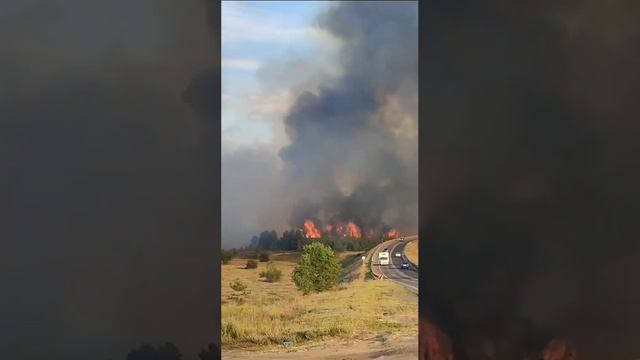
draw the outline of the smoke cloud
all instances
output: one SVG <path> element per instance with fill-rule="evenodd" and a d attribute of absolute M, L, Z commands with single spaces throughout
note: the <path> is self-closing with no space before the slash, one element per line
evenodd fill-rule
<path fill-rule="evenodd" d="M 289 104 L 277 118 L 275 144 L 238 147 L 226 146 L 223 155 L 223 246 L 246 246 L 251 236 L 246 234 L 253 229 L 253 234 L 272 229 L 302 228 L 305 220 L 312 219 L 321 226 L 333 221 L 347 222 L 352 221 L 367 233 L 385 231 L 393 227 L 404 233 L 416 233 L 418 225 L 418 155 L 418 121 L 418 21 L 417 2 L 346 2 L 332 5 L 320 13 L 313 24 L 323 35 L 327 59 L 296 57 L 279 59 L 263 64 L 258 79 L 267 91 L 285 95 Z M 243 150 L 254 153 L 253 157 L 242 157 Z M 259 159 L 262 163 L 258 170 L 254 163 Z"/>
<path fill-rule="evenodd" d="M 418 27 L 417 2 L 396 3 L 374 2 L 366 3 L 346 2 L 332 7 L 318 18 L 317 25 L 339 39 L 342 45 L 339 55 L 341 70 L 338 78 L 326 82 L 315 91 L 306 91 L 299 95 L 284 120 L 286 130 L 290 143 L 280 151 L 288 181 L 287 188 L 296 199 L 289 225 L 299 229 L 306 218 L 320 219 L 325 222 L 335 217 L 345 221 L 352 220 L 366 231 L 390 225 L 404 232 L 412 232 L 417 230 L 417 113 Z"/>
<path fill-rule="evenodd" d="M 421 229 L 423 236 L 421 278 L 421 311 L 452 338 L 456 359 L 476 359 L 466 352 L 484 341 L 494 344 L 494 359 L 523 359 L 525 355 L 537 352 L 552 338 L 566 338 L 577 346 L 579 359 L 630 359 L 640 357 L 640 309 L 640 292 L 635 279 L 640 270 L 640 249 L 635 221 L 640 209 L 638 152 L 639 110 L 635 99 L 640 81 L 640 71 L 636 64 L 640 51 L 638 19 L 640 8 L 636 2 L 619 0 L 610 2 L 586 1 L 567 2 L 537 1 L 517 5 L 502 1 L 454 3 L 443 1 L 429 2 L 423 67 L 426 79 L 424 135 L 423 141 Z"/>
<path fill-rule="evenodd" d="M 159 343 L 172 340 L 189 359 L 215 338 L 215 308 L 212 295 L 216 290 L 213 255 L 220 248 L 215 233 L 217 200 L 216 149 L 219 112 L 212 108 L 218 71 L 205 72 L 215 64 L 211 45 L 218 40 L 209 33 L 206 4 L 198 2 L 174 4 L 164 1 L 125 1 L 91 2 L 74 0 L 62 2 L 41 1 L 1 2 L 0 7 L 0 179 L 3 197 L 0 214 L 3 247 L 0 253 L 0 304 L 2 357 L 9 359 L 122 359 L 131 348 L 144 342 Z"/>

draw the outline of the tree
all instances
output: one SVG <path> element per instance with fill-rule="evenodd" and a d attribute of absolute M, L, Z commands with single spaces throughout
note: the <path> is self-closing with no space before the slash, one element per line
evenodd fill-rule
<path fill-rule="evenodd" d="M 278 241 L 278 235 L 276 231 L 274 230 L 273 230 L 269 232 L 269 236 L 271 240 L 271 243 L 269 248 L 264 250 L 275 250 L 277 249 Z"/>
<path fill-rule="evenodd" d="M 304 295 L 314 292 L 321 292 L 330 289 L 336 284 L 341 271 L 340 267 L 333 251 L 330 247 L 319 242 L 314 242 L 304 246 L 302 255 L 297 265 L 292 274 L 292 278 L 298 289 L 302 291 Z"/>
<path fill-rule="evenodd" d="M 303 237 L 300 240 L 299 238 L 297 250 L 301 252 L 306 245 L 319 241 L 310 239 Z"/>
<path fill-rule="evenodd" d="M 295 231 L 296 245 L 295 243 L 296 247 L 291 250 L 296 250 L 301 251 L 303 247 L 304 242 L 306 238 L 304 232 L 301 230 L 299 229 Z"/>
<path fill-rule="evenodd" d="M 260 273 L 260 277 L 264 277 L 265 278 L 267 282 L 277 282 L 281 279 L 282 273 L 282 271 L 272 262 L 270 262 L 267 267 L 267 270 Z"/>
<path fill-rule="evenodd" d="M 261 252 L 259 256 L 259 261 L 262 262 L 268 262 L 269 260 L 269 254 L 265 252 Z"/>
<path fill-rule="evenodd" d="M 278 239 L 277 232 L 274 230 L 270 231 L 263 231 L 260 235 L 258 239 L 258 245 L 257 250 L 275 250 L 277 245 Z"/>
<path fill-rule="evenodd" d="M 299 230 L 293 231 L 285 230 L 282 235 L 282 236 L 278 242 L 278 249 L 289 251 L 293 251 L 297 250 L 299 239 L 304 237 L 304 234 Z"/>
<path fill-rule="evenodd" d="M 255 250 L 258 248 L 259 242 L 259 238 L 257 236 L 253 236 L 251 240 L 251 244 L 248 249 Z"/>
<path fill-rule="evenodd" d="M 233 255 L 231 252 L 224 250 L 221 251 L 221 255 L 222 263 L 224 264 L 228 264 L 228 262 L 232 259 Z"/>
<path fill-rule="evenodd" d="M 182 355 L 177 347 L 173 343 L 167 342 L 157 348 L 158 360 L 180 360 L 182 357 Z"/>
<path fill-rule="evenodd" d="M 234 281 L 230 283 L 230 287 L 235 291 L 239 292 L 243 292 L 247 289 L 247 285 L 239 279 L 235 279 Z"/>

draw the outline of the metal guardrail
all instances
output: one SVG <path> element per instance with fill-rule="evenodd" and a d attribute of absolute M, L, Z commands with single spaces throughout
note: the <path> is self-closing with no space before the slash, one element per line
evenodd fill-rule
<path fill-rule="evenodd" d="M 372 262 L 372 258 L 379 246 L 379 245 L 371 249 L 366 255 L 365 260 L 365 264 L 369 269 L 375 278 L 377 279 L 379 278 L 377 273 L 374 269 Z"/>

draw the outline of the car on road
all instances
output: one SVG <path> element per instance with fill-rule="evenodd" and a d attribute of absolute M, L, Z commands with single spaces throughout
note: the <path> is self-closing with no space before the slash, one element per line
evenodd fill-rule
<path fill-rule="evenodd" d="M 401 265 L 401 269 L 409 269 L 409 263 L 407 262 L 403 262 Z"/>
<path fill-rule="evenodd" d="M 396 252 L 395 255 L 396 257 L 400 257 L 403 255 L 399 252 Z"/>

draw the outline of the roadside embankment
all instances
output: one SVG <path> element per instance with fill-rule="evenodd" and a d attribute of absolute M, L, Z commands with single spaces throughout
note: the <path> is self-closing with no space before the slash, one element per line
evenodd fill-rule
<path fill-rule="evenodd" d="M 419 246 L 418 239 L 416 239 L 406 244 L 405 248 L 405 255 L 407 259 L 411 264 L 417 268 L 418 268 L 419 262 Z"/>

